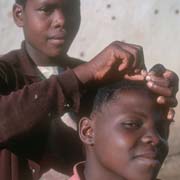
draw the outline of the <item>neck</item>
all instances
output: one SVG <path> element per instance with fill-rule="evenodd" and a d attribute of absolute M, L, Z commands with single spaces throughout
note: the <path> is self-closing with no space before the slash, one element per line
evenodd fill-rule
<path fill-rule="evenodd" d="M 25 47 L 28 54 L 33 61 L 37 66 L 60 66 L 65 67 L 66 65 L 67 55 L 66 57 L 64 56 L 53 57 L 49 57 L 44 54 L 31 46 L 28 42 L 25 42 Z"/>
<path fill-rule="evenodd" d="M 98 162 L 95 157 L 91 154 L 92 155 L 87 155 L 87 158 L 84 171 L 85 180 L 126 180 L 125 178 L 121 177 L 113 172 L 109 169 L 108 169 Z"/>

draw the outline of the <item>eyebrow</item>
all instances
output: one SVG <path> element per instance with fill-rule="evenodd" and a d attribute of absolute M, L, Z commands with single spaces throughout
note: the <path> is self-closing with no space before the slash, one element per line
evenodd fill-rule
<path fill-rule="evenodd" d="M 140 111 L 135 111 L 131 112 L 131 115 L 136 115 L 140 116 L 144 118 L 147 118 L 147 115 L 144 113 Z"/>
<path fill-rule="evenodd" d="M 132 112 L 128 112 L 124 114 L 123 112 L 123 117 L 129 117 L 129 118 L 143 118 L 145 120 L 147 119 L 147 115 L 144 113 L 139 111 L 132 111 Z M 117 117 L 118 120 L 120 119 Z M 122 117 L 122 114 L 120 116 Z M 120 118 L 121 119 L 121 118 Z M 123 118 L 122 119 L 123 119 Z"/>
<path fill-rule="evenodd" d="M 50 5 L 54 4 L 52 5 L 56 4 L 56 5 L 60 3 L 61 4 L 63 4 L 65 2 L 62 0 L 59 2 L 55 2 L 51 0 L 50 1 L 48 0 L 41 0 L 39 3 L 43 5 Z"/>

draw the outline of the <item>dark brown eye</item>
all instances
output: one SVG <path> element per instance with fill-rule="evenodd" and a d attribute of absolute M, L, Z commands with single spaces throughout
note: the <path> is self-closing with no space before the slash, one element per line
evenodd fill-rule
<path fill-rule="evenodd" d="M 42 13 L 47 14 L 51 14 L 53 11 L 54 10 L 53 7 L 49 6 L 44 6 L 38 9 L 38 11 L 40 11 Z"/>
<path fill-rule="evenodd" d="M 140 121 L 129 120 L 129 121 L 124 122 L 122 123 L 125 128 L 130 129 L 137 129 L 141 127 L 142 126 L 142 122 Z"/>

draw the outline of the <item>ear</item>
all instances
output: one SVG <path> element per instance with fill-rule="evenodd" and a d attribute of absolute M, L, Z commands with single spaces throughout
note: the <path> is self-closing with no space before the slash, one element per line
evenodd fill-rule
<path fill-rule="evenodd" d="M 13 5 L 13 15 L 14 21 L 18 27 L 23 27 L 24 25 L 23 17 L 23 13 L 24 9 L 23 6 L 20 5 L 16 3 Z"/>
<path fill-rule="evenodd" d="M 94 144 L 94 121 L 86 117 L 85 117 L 81 118 L 81 119 L 79 123 L 79 135 L 82 142 L 87 145 L 93 146 Z"/>

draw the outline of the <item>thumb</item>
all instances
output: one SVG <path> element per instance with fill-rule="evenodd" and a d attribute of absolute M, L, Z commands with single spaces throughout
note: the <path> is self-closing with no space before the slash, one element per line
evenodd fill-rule
<path fill-rule="evenodd" d="M 129 67 L 130 63 L 128 59 L 128 57 L 127 59 L 126 57 L 122 59 L 120 64 L 118 68 L 118 71 L 122 71 L 127 69 Z"/>

